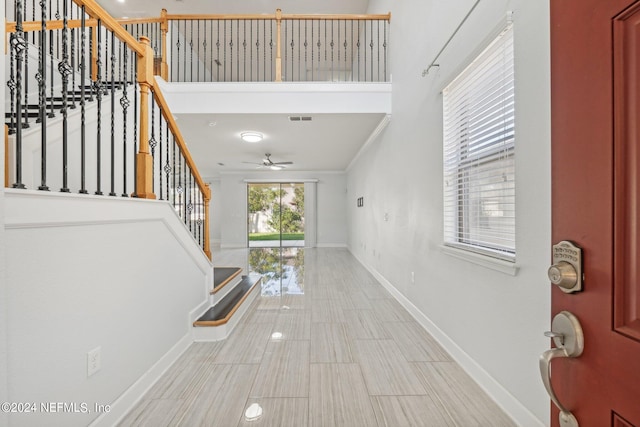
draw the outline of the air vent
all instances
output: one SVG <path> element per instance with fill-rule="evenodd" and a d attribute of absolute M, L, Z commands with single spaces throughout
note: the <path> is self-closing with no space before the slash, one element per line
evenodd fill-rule
<path fill-rule="evenodd" d="M 312 117 L 310 116 L 289 116 L 289 120 L 293 122 L 304 121 L 312 121 Z"/>

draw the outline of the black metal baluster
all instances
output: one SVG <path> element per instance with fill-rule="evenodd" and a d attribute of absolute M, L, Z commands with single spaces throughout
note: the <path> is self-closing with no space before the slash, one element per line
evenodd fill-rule
<path fill-rule="evenodd" d="M 192 232 L 192 215 L 193 207 L 192 196 L 193 186 L 192 188 L 193 182 L 193 174 L 190 166 L 189 168 L 188 183 L 187 188 L 188 186 L 188 190 L 185 196 L 189 198 L 188 199 L 187 209 L 185 213 L 189 228 L 190 232 Z"/>
<path fill-rule="evenodd" d="M 246 49 L 247 44 L 246 39 L 246 24 L 247 20 L 243 20 L 243 81 L 247 81 L 246 76 L 246 62 L 247 64 L 246 58 L 247 54 Z"/>
<path fill-rule="evenodd" d="M 81 135 L 81 188 L 79 192 L 82 194 L 87 194 L 86 185 L 86 136 L 85 113 L 85 74 L 86 64 L 85 60 L 86 30 L 85 6 L 83 4 L 81 11 L 81 25 L 80 29 L 81 33 L 80 38 L 81 47 L 80 70 L 80 79 L 81 85 L 80 85 Z"/>
<path fill-rule="evenodd" d="M 233 20 L 230 21 L 231 29 L 231 37 L 229 45 L 230 47 L 230 81 L 233 81 Z"/>
<path fill-rule="evenodd" d="M 123 187 L 122 197 L 128 197 L 127 188 L 127 111 L 130 104 L 128 97 L 127 64 L 127 49 L 128 45 L 124 43 L 123 67 L 124 71 L 123 75 L 124 79 L 121 83 L 123 88 L 122 92 L 122 96 L 119 101 L 123 111 Z"/>
<path fill-rule="evenodd" d="M 282 67 L 283 76 L 282 77 L 284 81 L 290 80 L 287 77 L 287 58 L 288 50 L 286 46 L 287 46 L 288 34 L 288 21 L 286 20 L 281 21 L 284 25 L 284 37 L 282 47 L 284 51 L 284 63 Z"/>
<path fill-rule="evenodd" d="M 177 53 L 175 60 L 177 72 L 176 75 L 176 82 L 180 82 L 180 69 L 179 65 L 180 53 L 180 21 L 177 21 L 177 32 L 176 30 L 177 39 L 176 43 Z M 174 63 L 174 59 L 172 59 L 172 64 Z M 172 70 L 172 75 L 174 75 L 173 71 Z"/>
<path fill-rule="evenodd" d="M 24 58 L 23 62 L 24 66 L 24 78 L 23 82 L 24 90 L 24 102 L 22 103 L 24 110 L 24 120 L 22 126 L 24 128 L 30 128 L 29 117 L 29 104 L 28 100 L 29 90 L 29 52 L 28 33 L 25 37 L 23 33 L 24 42 Z M 25 1 L 24 5 L 26 11 L 27 6 Z M 25 12 L 23 16 L 28 16 Z"/>
<path fill-rule="evenodd" d="M 164 167 L 164 171 L 166 175 L 166 198 L 169 202 L 170 196 L 170 186 L 169 175 L 171 171 L 171 168 L 169 160 L 169 153 L 170 149 L 169 140 L 169 126 L 167 126 L 166 135 L 166 158 Z"/>
<path fill-rule="evenodd" d="M 93 33 L 95 30 L 92 26 L 89 29 L 89 45 L 88 54 L 90 59 L 89 62 L 89 79 L 93 79 L 93 57 L 92 59 L 93 51 Z M 94 86 L 93 81 L 89 84 L 89 102 L 93 102 Z M 80 83 L 84 86 L 86 84 L 84 80 Z M 83 54 L 84 56 L 84 51 Z"/>
<path fill-rule="evenodd" d="M 13 134 L 16 132 L 17 124 L 17 116 L 21 113 L 15 109 L 16 93 L 16 69 L 15 65 L 16 55 L 15 49 L 13 47 L 13 39 L 14 35 L 12 33 L 10 36 L 10 77 L 7 83 L 10 93 L 10 123 L 9 134 Z"/>
<path fill-rule="evenodd" d="M 250 81 L 253 81 L 253 46 L 250 46 Z M 253 20 L 250 20 L 250 37 L 249 35 L 250 43 L 253 39 Z"/>
<path fill-rule="evenodd" d="M 115 50 L 115 34 L 111 31 L 111 44 L 110 67 L 111 76 L 110 81 L 110 191 L 109 196 L 117 196 L 115 189 L 115 90 L 115 63 L 116 59 Z M 105 53 L 106 55 L 106 48 Z"/>
<path fill-rule="evenodd" d="M 311 81 L 315 81 L 314 76 L 314 20 L 311 20 Z"/>
<path fill-rule="evenodd" d="M 373 70 L 374 64 L 374 54 L 373 50 L 374 46 L 373 35 L 373 21 L 371 21 L 370 25 L 371 29 L 370 34 L 371 38 L 370 43 L 370 47 L 371 51 L 370 58 L 371 65 L 370 66 L 371 70 L 371 74 L 370 75 L 371 81 L 374 81 L 374 68 Z"/>
<path fill-rule="evenodd" d="M 63 187 L 59 190 L 62 192 L 69 192 L 68 183 L 68 102 L 68 85 L 69 75 L 72 71 L 72 70 L 68 63 L 69 58 L 68 53 L 68 38 L 67 1 L 63 1 L 63 18 L 62 41 L 62 60 L 57 67 L 62 77 L 62 108 L 61 110 L 63 118 L 62 125 L 63 130 L 62 141 L 62 148 L 63 152 L 62 156 L 63 170 Z"/>
<path fill-rule="evenodd" d="M 39 5 L 41 9 L 41 30 L 39 35 L 38 58 L 38 71 L 36 78 L 38 85 L 39 107 L 38 121 L 41 125 L 41 183 L 38 190 L 49 191 L 49 188 L 46 183 L 47 179 L 47 135 L 46 112 L 46 58 L 45 54 L 46 44 L 46 6 L 47 8 L 46 0 L 40 0 Z"/>
<path fill-rule="evenodd" d="M 327 59 L 327 21 L 325 18 L 324 23 L 324 47 L 323 45 L 324 51 L 324 58 L 325 68 L 328 68 L 326 67 Z"/>
<path fill-rule="evenodd" d="M 163 126 L 162 126 L 164 119 L 161 113 L 159 116 L 159 163 L 158 161 L 159 169 L 159 199 L 163 201 L 162 194 L 163 187 L 162 184 L 162 169 L 163 161 L 162 155 L 163 153 L 162 142 Z"/>
<path fill-rule="evenodd" d="M 200 52 L 200 43 L 198 43 L 197 50 L 197 55 L 198 61 L 196 77 L 198 82 L 200 82 L 200 68 L 199 64 Z M 197 20 L 197 39 L 200 40 L 200 20 Z"/>
<path fill-rule="evenodd" d="M 270 81 L 274 81 L 274 74 L 273 76 L 274 71 L 273 56 L 273 44 L 274 46 L 273 39 L 273 22 L 272 20 L 270 27 L 270 44 L 269 42 L 270 50 L 270 62 L 271 60 L 270 69 Z"/>
<path fill-rule="evenodd" d="M 155 93 L 152 91 L 151 98 L 152 103 L 151 108 L 151 137 L 149 141 L 149 146 L 151 150 L 151 154 L 153 159 L 153 163 L 155 166 L 155 148 L 157 145 L 157 141 L 155 138 L 155 112 L 156 108 L 155 97 Z M 152 188 L 155 192 L 155 172 L 152 176 Z"/>
<path fill-rule="evenodd" d="M 331 80 L 335 82 L 334 73 L 334 22 L 332 19 L 331 24 L 331 44 L 330 42 L 331 50 Z"/>
<path fill-rule="evenodd" d="M 134 107 L 133 128 L 132 155 L 134 172 L 133 175 L 133 190 L 132 197 L 137 197 L 137 164 L 138 142 L 137 125 L 138 127 L 138 94 L 139 94 L 135 72 L 137 69 L 137 54 L 132 51 L 132 68 L 131 66 L 132 73 L 131 82 L 132 80 L 133 89 Z"/>
<path fill-rule="evenodd" d="M 227 33 L 226 30 L 227 24 L 227 20 L 224 20 L 223 39 L 224 44 L 223 51 L 223 57 L 224 55 L 223 62 L 223 82 L 227 82 L 226 76 L 227 64 L 227 50 L 226 37 Z"/>
<path fill-rule="evenodd" d="M 360 45 L 361 47 L 360 38 L 360 22 L 358 19 L 358 30 L 357 34 L 358 34 L 357 43 L 357 47 L 358 67 L 358 74 L 357 72 L 358 77 L 358 81 L 360 81 Z"/>
<path fill-rule="evenodd" d="M 173 144 L 172 155 L 172 167 L 170 170 L 172 173 L 172 192 L 171 190 L 172 198 L 172 202 L 174 210 L 175 212 L 176 204 L 176 196 L 177 192 L 176 183 L 176 176 L 175 172 L 176 168 L 176 144 L 175 135 L 172 135 Z"/>
<path fill-rule="evenodd" d="M 190 39 L 189 43 L 190 49 L 190 82 L 193 82 L 193 63 L 194 65 L 193 59 L 193 55 L 194 51 L 193 46 L 193 20 L 190 20 Z"/>
<path fill-rule="evenodd" d="M 101 149 L 102 107 L 102 80 L 101 41 L 102 37 L 101 24 L 100 18 L 97 22 L 96 33 L 96 50 L 97 54 L 96 61 L 96 79 L 92 85 L 92 91 L 95 91 L 96 96 L 97 110 L 97 135 L 96 148 L 97 146 L 96 166 L 97 188 L 95 194 L 98 195 L 102 195 L 101 186 Z"/>
<path fill-rule="evenodd" d="M 54 33 L 52 29 L 49 32 L 50 37 L 49 44 L 50 68 L 50 111 L 47 117 L 51 118 L 55 117 L 54 108 L 54 69 L 55 71 L 54 64 Z M 52 17 L 52 10 L 49 10 L 49 21 Z"/>
<path fill-rule="evenodd" d="M 179 211 L 178 213 L 181 218 L 182 216 L 182 194 L 183 190 L 182 183 L 182 154 L 180 151 L 178 161 L 178 186 L 176 189 L 176 191 L 178 199 L 178 207 Z"/>
<path fill-rule="evenodd" d="M 183 215 L 184 213 L 183 219 L 186 225 L 187 219 L 187 195 L 188 197 L 187 190 L 188 183 L 187 180 L 187 168 L 188 166 L 183 152 L 181 150 L 181 158 L 184 163 L 184 169 L 183 167 L 184 175 L 184 187 L 183 189 L 184 193 L 184 197 L 183 204 L 184 210 Z"/>
<path fill-rule="evenodd" d="M 217 38 L 216 47 L 217 51 L 216 56 L 216 60 L 218 61 L 216 64 L 218 65 L 217 70 L 216 77 L 216 81 L 220 82 L 220 66 L 219 62 L 220 55 L 220 21 L 216 21 L 217 31 Z M 222 63 L 223 66 L 226 67 L 226 63 Z M 223 72 L 224 74 L 224 69 Z"/>
<path fill-rule="evenodd" d="M 22 128 L 23 124 L 22 119 L 22 72 L 23 58 L 26 42 L 24 38 L 23 25 L 23 5 L 21 0 L 15 2 L 16 30 L 12 35 L 10 41 L 12 52 L 15 57 L 15 87 L 16 99 L 15 110 L 17 113 L 15 131 L 15 164 L 16 162 L 15 182 L 12 187 L 21 189 L 26 188 L 22 181 Z"/>
<path fill-rule="evenodd" d="M 203 64 L 203 81 L 207 81 L 206 76 L 206 72 L 207 50 L 207 21 L 204 21 L 203 40 L 202 44 L 203 48 L 203 53 L 204 57 L 202 62 Z M 200 21 L 198 21 L 198 26 L 200 23 Z M 213 70 L 213 67 L 209 69 Z"/>
<path fill-rule="evenodd" d="M 72 75 L 72 79 L 71 102 L 70 109 L 76 109 L 76 84 L 75 86 L 76 80 L 76 71 L 75 38 L 76 40 L 75 33 L 75 28 L 72 28 L 71 31 L 71 69 L 73 70 Z M 70 15 L 71 19 L 73 20 L 73 6 Z"/>
<path fill-rule="evenodd" d="M 384 42 L 383 46 L 384 50 L 384 80 L 386 83 L 387 79 L 387 21 L 384 21 Z"/>
<path fill-rule="evenodd" d="M 236 76 L 236 81 L 240 82 L 239 72 L 240 68 L 239 63 L 240 52 L 239 45 L 238 45 L 236 61 L 237 65 L 236 68 L 236 72 L 237 78 Z M 236 24 L 237 38 L 239 44 L 240 37 L 239 24 L 239 20 L 236 20 Z M 232 25 L 232 31 L 233 29 L 233 23 Z M 233 79 L 233 75 L 232 73 L 232 77 Z"/>
<path fill-rule="evenodd" d="M 304 69 L 305 73 L 304 77 L 304 81 L 307 81 L 308 79 L 307 71 L 308 67 L 307 59 L 308 57 L 308 32 L 307 34 L 308 28 L 308 21 L 305 21 L 304 32 L 305 32 L 304 37 L 304 54 L 305 58 L 304 62 L 305 66 Z"/>
<path fill-rule="evenodd" d="M 377 24 L 377 50 L 376 48 L 377 54 L 377 71 L 378 77 L 377 81 L 380 81 L 380 22 L 378 19 Z"/>
<path fill-rule="evenodd" d="M 353 58 L 354 52 L 354 47 L 353 32 L 354 22 L 352 19 L 350 22 L 351 44 L 350 42 L 351 49 L 351 53 L 350 58 L 349 56 L 351 62 L 350 66 L 351 70 L 351 81 L 354 81 L 354 56 Z"/>

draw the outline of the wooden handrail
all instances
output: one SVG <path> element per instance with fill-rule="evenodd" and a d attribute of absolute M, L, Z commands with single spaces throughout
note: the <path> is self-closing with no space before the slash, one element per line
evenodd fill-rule
<path fill-rule="evenodd" d="M 199 15 L 193 14 L 166 14 L 167 20 L 276 20 L 276 14 L 203 14 Z M 385 14 L 374 14 L 370 15 L 364 14 L 356 14 L 352 15 L 348 14 L 281 14 L 281 19 L 286 20 L 294 19 L 301 20 L 320 20 L 324 19 L 329 20 L 383 20 L 390 21 L 391 17 L 391 13 Z"/>
<path fill-rule="evenodd" d="M 80 7 L 85 6 L 86 13 L 93 19 L 100 19 L 103 25 L 111 31 L 120 40 L 127 43 L 128 47 L 134 51 L 140 56 L 144 56 L 145 52 L 145 47 L 128 32 L 124 28 L 117 20 L 110 15 L 94 0 L 72 0 Z"/>
<path fill-rule="evenodd" d="M 211 199 L 211 191 L 209 186 L 202 178 L 192 157 L 185 141 L 170 110 L 166 101 L 154 78 L 151 88 L 152 92 L 166 122 L 168 127 L 171 131 L 187 165 L 189 166 L 191 173 L 195 179 L 198 187 L 203 195 L 205 211 L 204 250 L 205 254 L 211 259 L 211 253 L 209 235 L 209 203 Z"/>

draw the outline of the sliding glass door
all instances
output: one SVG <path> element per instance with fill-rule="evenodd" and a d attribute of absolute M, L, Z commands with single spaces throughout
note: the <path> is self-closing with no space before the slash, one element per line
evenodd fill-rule
<path fill-rule="evenodd" d="M 248 244 L 249 248 L 260 247 L 301 247 L 305 246 L 304 227 L 304 183 L 249 183 L 247 188 L 248 200 Z"/>

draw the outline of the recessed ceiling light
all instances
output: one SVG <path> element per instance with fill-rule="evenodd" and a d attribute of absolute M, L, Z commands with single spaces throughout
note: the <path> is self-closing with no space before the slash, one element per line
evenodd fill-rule
<path fill-rule="evenodd" d="M 241 135 L 241 139 L 246 142 L 252 143 L 256 143 L 262 141 L 263 137 L 263 135 L 258 132 L 248 131 L 246 132 L 242 132 Z"/>
<path fill-rule="evenodd" d="M 215 127 L 217 124 L 217 122 L 213 121 L 212 121 L 208 123 L 209 127 Z"/>

